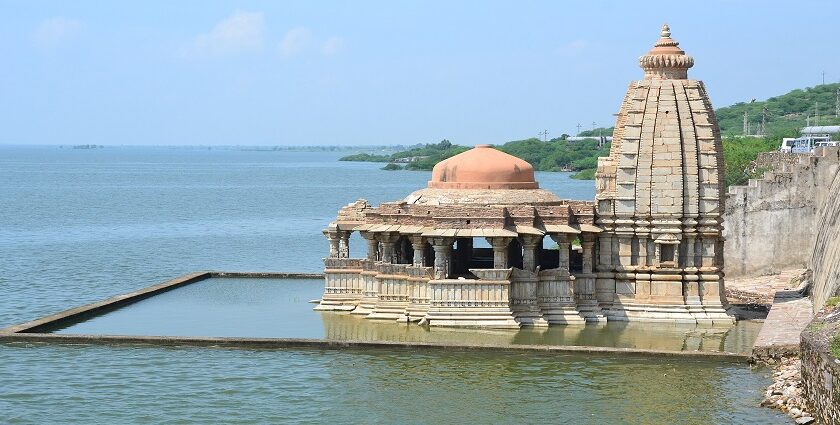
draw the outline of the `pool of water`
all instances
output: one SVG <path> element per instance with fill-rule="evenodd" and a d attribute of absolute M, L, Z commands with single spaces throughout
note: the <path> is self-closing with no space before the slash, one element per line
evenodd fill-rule
<path fill-rule="evenodd" d="M 426 328 L 413 324 L 401 324 L 391 321 L 374 321 L 346 313 L 316 312 L 308 301 L 319 298 L 323 289 L 323 280 L 241 278 L 211 278 L 169 291 L 57 331 L 61 333 L 86 334 L 178 336 L 309 338 L 337 340 L 392 341 L 506 345 L 511 344 L 564 345 L 617 347 L 668 350 L 685 350 L 749 352 L 760 328 L 760 323 L 740 322 L 735 327 L 719 328 L 633 323 L 609 323 L 605 325 L 567 326 L 553 326 L 546 329 L 492 330 Z"/>
<path fill-rule="evenodd" d="M 6 347 L 17 361 L 1 363 L 0 417 L 4 423 L 510 423 L 595 424 L 787 424 L 789 419 L 758 405 L 768 372 L 754 371 L 742 365 L 713 362 L 534 353 L 452 352 L 374 350 L 227 350 L 192 348 L 156 348 L 113 346 L 41 346 L 13 345 Z M 62 358 L 61 362 L 41 362 L 44 356 Z"/>

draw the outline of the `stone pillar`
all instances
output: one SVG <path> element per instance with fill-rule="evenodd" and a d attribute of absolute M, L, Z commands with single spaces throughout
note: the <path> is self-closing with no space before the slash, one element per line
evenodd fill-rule
<path fill-rule="evenodd" d="M 509 267 L 508 262 L 508 247 L 512 238 L 508 237 L 489 237 L 485 240 L 492 246 L 494 257 L 494 269 L 506 269 Z"/>
<path fill-rule="evenodd" d="M 349 249 L 349 240 L 351 232 L 347 231 L 340 231 L 338 234 L 339 238 L 338 253 L 338 258 L 350 258 Z"/>
<path fill-rule="evenodd" d="M 558 269 L 565 270 L 567 273 L 570 269 L 570 242 L 569 237 L 565 234 L 551 234 L 550 237 L 558 244 L 559 258 L 558 265 Z"/>
<path fill-rule="evenodd" d="M 684 262 L 685 268 L 691 268 L 695 267 L 695 235 L 691 234 L 685 234 L 686 240 L 686 252 Z"/>
<path fill-rule="evenodd" d="M 600 247 L 599 248 L 599 265 L 606 266 L 603 268 L 607 270 L 611 269 L 612 261 L 612 242 L 613 236 L 609 234 L 603 234 L 599 236 Z"/>
<path fill-rule="evenodd" d="M 453 239 L 440 237 L 440 238 L 432 238 L 432 245 L 435 253 L 434 266 L 434 278 L 438 280 L 446 279 L 450 275 L 451 261 L 451 255 Z"/>
<path fill-rule="evenodd" d="M 619 244 L 619 255 L 620 265 L 625 268 L 632 265 L 632 235 L 621 234 L 618 236 Z"/>
<path fill-rule="evenodd" d="M 425 260 L 425 251 L 426 241 L 422 236 L 418 235 L 413 235 L 409 238 L 413 249 L 413 266 L 418 267 L 423 267 Z"/>
<path fill-rule="evenodd" d="M 582 271 L 580 274 L 576 275 L 574 291 L 577 299 L 577 306 L 578 310 L 587 322 L 605 322 L 606 318 L 600 308 L 599 303 L 596 297 L 595 276 L 593 273 L 594 259 L 594 251 L 595 235 L 591 233 L 581 233 L 581 242 L 583 250 Z"/>
<path fill-rule="evenodd" d="M 647 249 L 648 241 L 647 235 L 640 235 L 638 238 L 638 266 L 643 267 L 648 265 L 648 258 L 647 254 L 648 248 Z"/>
<path fill-rule="evenodd" d="M 375 233 L 367 232 L 360 232 L 360 235 L 366 240 L 367 244 L 367 259 L 371 261 L 375 261 L 379 260 L 379 242 L 377 238 Z"/>
<path fill-rule="evenodd" d="M 520 235 L 519 240 L 523 248 L 523 270 L 532 272 L 536 271 L 538 264 L 537 254 L 539 246 L 542 242 L 542 236 L 534 235 Z"/>
<path fill-rule="evenodd" d="M 593 273 L 593 259 L 594 237 L 592 234 L 584 233 L 582 237 L 583 258 L 582 261 L 583 270 L 582 270 L 584 274 L 589 274 Z"/>
<path fill-rule="evenodd" d="M 385 232 L 380 235 L 380 237 L 382 244 L 382 256 L 381 261 L 388 263 L 398 263 L 398 250 L 396 250 L 396 243 L 399 239 L 400 236 L 399 233 L 389 232 Z"/>
<path fill-rule="evenodd" d="M 336 231 L 329 231 L 325 230 L 323 233 L 327 239 L 329 243 L 329 251 L 328 258 L 339 258 L 339 238 Z"/>

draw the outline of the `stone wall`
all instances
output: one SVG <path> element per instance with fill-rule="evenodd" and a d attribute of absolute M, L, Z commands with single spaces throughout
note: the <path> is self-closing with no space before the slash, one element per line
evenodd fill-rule
<path fill-rule="evenodd" d="M 808 263 L 809 268 L 813 271 L 811 294 L 815 310 L 822 308 L 829 297 L 840 294 L 840 173 L 836 173 L 832 182 L 827 180 L 828 194 L 818 214 L 816 225 L 817 231 L 812 255 Z M 840 387 L 836 390 L 840 393 Z"/>
<path fill-rule="evenodd" d="M 814 155 L 804 155 L 773 153 L 762 154 L 756 162 L 757 167 L 771 169 L 764 174 L 764 179 L 751 179 L 748 185 L 730 187 L 725 206 L 723 235 L 726 239 L 724 254 L 725 273 L 730 277 L 767 274 L 790 268 L 805 268 L 809 266 L 819 231 L 829 222 L 821 224 L 820 215 L 828 198 L 833 195 L 830 189 L 837 174 L 840 158 L 838 149 L 825 149 Z"/>
<path fill-rule="evenodd" d="M 825 311 L 817 315 L 814 320 L 801 335 L 801 349 L 800 353 L 802 381 L 805 399 L 820 423 L 827 424 L 840 424 L 840 363 L 829 350 L 830 340 L 840 333 L 840 307 L 834 309 L 833 313 Z"/>

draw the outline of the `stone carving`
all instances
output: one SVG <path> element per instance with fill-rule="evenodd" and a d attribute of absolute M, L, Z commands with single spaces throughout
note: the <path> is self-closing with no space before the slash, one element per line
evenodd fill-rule
<path fill-rule="evenodd" d="M 618 115 L 610 156 L 598 160 L 595 202 L 564 200 L 540 188 L 528 163 L 484 144 L 436 164 L 427 188 L 410 193 L 404 200 L 371 207 L 364 199 L 343 208 L 325 233 L 330 243 L 324 295 L 318 310 L 350 310 L 365 317 L 443 326 L 511 328 L 619 320 L 725 324 L 734 322 L 724 309 L 721 211 L 723 207 L 722 153 L 718 125 L 702 82 L 686 79 L 693 62 L 672 38 L 667 24 L 651 52 L 639 59 L 645 78 L 631 84 Z M 368 242 L 367 259 L 347 260 L 349 233 L 357 230 Z M 557 243 L 557 253 L 542 248 L 548 237 Z M 481 248 L 476 241 L 489 243 Z"/>

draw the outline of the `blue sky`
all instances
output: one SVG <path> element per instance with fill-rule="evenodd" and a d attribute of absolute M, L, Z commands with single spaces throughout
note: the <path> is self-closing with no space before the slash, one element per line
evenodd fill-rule
<path fill-rule="evenodd" d="M 704 80 L 715 106 L 764 98 L 822 82 L 840 82 L 840 56 L 837 51 L 839 2 L 711 1 L 700 2 L 560 1 L 497 2 L 490 1 L 370 2 L 147 1 L 133 2 L 3 1 L 0 19 L 0 87 L 4 101 L 0 103 L 0 144 L 176 144 L 197 145 L 408 144 L 448 139 L 458 144 L 497 143 L 534 136 L 546 128 L 551 136 L 576 132 L 576 124 L 611 126 L 629 81 L 642 77 L 637 58 L 651 48 L 664 21 L 671 25 L 673 36 L 696 61 L 689 77 Z"/>

